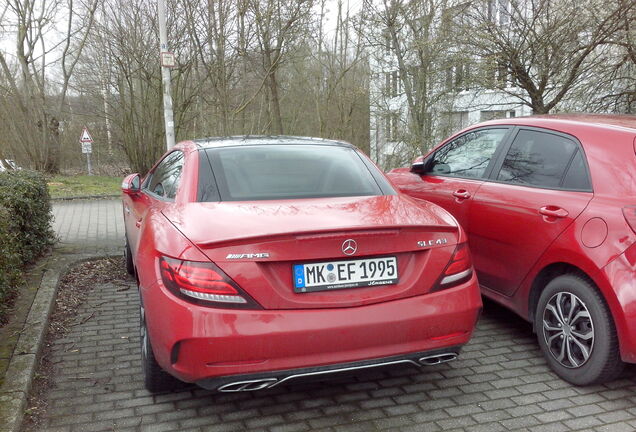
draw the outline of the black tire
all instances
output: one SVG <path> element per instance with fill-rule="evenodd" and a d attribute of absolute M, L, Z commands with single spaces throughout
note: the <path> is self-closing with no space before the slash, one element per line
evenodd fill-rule
<path fill-rule="evenodd" d="M 178 389 L 184 385 L 183 383 L 163 370 L 156 361 L 147 331 L 146 327 L 144 306 L 140 306 L 140 328 L 141 346 L 142 368 L 144 379 L 144 384 L 147 390 L 152 393 L 166 392 Z"/>
<path fill-rule="evenodd" d="M 133 275 L 134 275 L 135 272 L 134 265 L 131 252 L 127 238 L 126 236 L 125 239 L 125 243 L 124 254 L 126 265 L 126 270 L 128 274 Z"/>
<path fill-rule="evenodd" d="M 545 287 L 539 299 L 535 314 L 535 323 L 539 345 L 551 369 L 564 380 L 579 386 L 598 384 L 612 380 L 620 374 L 624 366 L 621 360 L 615 326 L 610 312 L 602 296 L 591 282 L 577 274 L 567 274 L 555 278 Z"/>

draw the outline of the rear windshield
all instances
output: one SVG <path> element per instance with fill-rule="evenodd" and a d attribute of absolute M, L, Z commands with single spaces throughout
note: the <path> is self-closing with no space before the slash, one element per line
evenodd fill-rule
<path fill-rule="evenodd" d="M 382 174 L 369 172 L 373 167 L 364 163 L 357 151 L 352 148 L 320 145 L 286 145 L 259 145 L 228 147 L 205 149 L 209 162 L 208 168 L 201 165 L 199 183 L 200 187 L 209 189 L 199 191 L 199 201 L 228 201 L 284 199 L 384 195 L 375 177 Z"/>

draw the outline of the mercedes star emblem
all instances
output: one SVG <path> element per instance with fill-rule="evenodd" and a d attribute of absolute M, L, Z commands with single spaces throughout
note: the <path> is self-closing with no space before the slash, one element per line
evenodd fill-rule
<path fill-rule="evenodd" d="M 357 244 L 355 240 L 351 239 L 348 239 L 343 242 L 342 247 L 342 252 L 346 255 L 352 255 L 356 253 L 357 249 Z"/>

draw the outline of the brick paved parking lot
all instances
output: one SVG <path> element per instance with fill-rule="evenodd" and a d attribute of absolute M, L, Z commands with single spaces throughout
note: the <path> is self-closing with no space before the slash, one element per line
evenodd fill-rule
<path fill-rule="evenodd" d="M 57 341 L 53 349 L 54 385 L 48 396 L 49 407 L 41 431 L 233 431 L 237 430 L 288 431 L 345 431 L 408 430 L 421 431 L 456 430 L 492 432 L 510 430 L 553 431 L 584 430 L 620 432 L 636 430 L 636 399 L 633 367 L 622 378 L 604 386 L 576 388 L 560 380 L 548 371 L 539 352 L 529 325 L 497 306 L 488 303 L 474 338 L 457 361 L 420 370 L 407 368 L 382 372 L 372 372 L 335 382 L 297 385 L 253 393 L 217 394 L 192 386 L 178 392 L 153 396 L 144 389 L 140 369 L 138 325 L 138 304 L 136 288 L 131 281 L 128 289 L 109 284 L 94 287 L 91 296 L 78 312 L 77 323 L 66 338 Z"/>
<path fill-rule="evenodd" d="M 73 252 L 86 252 L 107 254 L 122 253 L 124 241 L 124 232 L 121 200 L 115 199 L 101 199 L 97 200 L 83 200 L 53 201 L 52 210 L 54 218 L 53 227 L 60 242 L 58 246 L 62 251 Z"/>

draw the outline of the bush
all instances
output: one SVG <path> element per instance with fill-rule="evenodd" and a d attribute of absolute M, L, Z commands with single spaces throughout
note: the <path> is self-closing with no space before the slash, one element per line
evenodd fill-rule
<path fill-rule="evenodd" d="M 39 173 L 27 170 L 0 172 L 0 205 L 6 208 L 9 212 L 12 223 L 17 230 L 17 251 L 23 264 L 31 263 L 36 259 L 54 243 L 54 236 L 51 226 L 51 209 L 50 198 L 45 178 Z"/>
<path fill-rule="evenodd" d="M 54 242 L 54 236 L 51 226 L 52 217 L 51 212 L 50 198 L 44 177 L 36 172 L 23 170 L 19 171 L 9 171 L 0 173 L 0 323 L 4 320 L 6 311 L 9 306 L 23 275 L 21 270 L 25 265 L 34 261 L 44 253 Z"/>
<path fill-rule="evenodd" d="M 9 211 L 4 207 L 0 206 L 0 325 L 4 322 L 7 310 L 11 304 L 17 287 L 21 282 L 21 274 L 20 270 L 22 262 L 17 250 L 17 239 L 18 231 L 12 221 Z"/>

